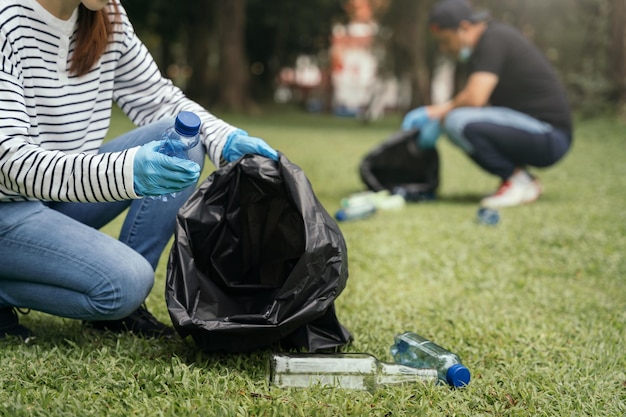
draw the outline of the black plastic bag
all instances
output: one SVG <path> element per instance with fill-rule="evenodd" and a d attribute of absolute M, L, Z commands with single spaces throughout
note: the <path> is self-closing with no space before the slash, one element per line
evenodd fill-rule
<path fill-rule="evenodd" d="M 249 155 L 216 171 L 205 180 L 178 212 L 174 244 L 169 257 L 166 290 L 166 302 L 174 326 L 182 337 L 191 335 L 199 348 L 206 351 L 243 352 L 278 344 L 285 348 L 301 348 L 309 351 L 334 350 L 351 341 L 351 335 L 337 320 L 333 302 L 345 287 L 348 277 L 347 250 L 343 236 L 338 226 L 314 195 L 311 185 L 301 169 L 279 154 L 279 162 L 263 157 Z"/>
<path fill-rule="evenodd" d="M 417 136 L 420 130 L 398 131 L 368 153 L 363 159 L 359 167 L 361 179 L 370 190 L 375 191 L 388 190 L 393 193 L 403 195 L 407 201 L 429 200 L 434 198 L 439 184 L 439 156 L 436 148 L 428 149 L 422 149 L 417 146 Z"/>

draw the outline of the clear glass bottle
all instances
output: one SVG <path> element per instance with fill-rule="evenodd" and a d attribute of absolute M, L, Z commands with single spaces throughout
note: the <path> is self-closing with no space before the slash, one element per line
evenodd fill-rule
<path fill-rule="evenodd" d="M 394 343 L 391 347 L 391 352 L 396 363 L 417 368 L 433 368 L 437 369 L 439 380 L 445 382 L 454 387 L 462 387 L 469 384 L 471 376 L 469 371 L 461 362 L 457 355 L 421 336 L 412 332 L 406 332 L 395 337 Z"/>
<path fill-rule="evenodd" d="M 437 371 L 433 369 L 421 369 L 395 364 L 384 363 L 379 361 L 372 355 L 363 353 L 329 354 L 281 354 L 275 353 L 270 356 L 270 382 L 274 385 L 280 387 L 310 387 L 316 385 L 327 385 L 339 388 L 359 390 L 375 391 L 380 386 L 394 385 L 406 383 L 437 383 Z"/>

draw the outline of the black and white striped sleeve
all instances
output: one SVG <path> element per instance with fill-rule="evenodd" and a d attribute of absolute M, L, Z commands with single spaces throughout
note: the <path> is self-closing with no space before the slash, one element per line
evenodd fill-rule
<path fill-rule="evenodd" d="M 29 135 L 30 120 L 25 107 L 22 87 L 18 78 L 6 72 L 9 66 L 5 65 L 0 68 L 0 192 L 9 200 L 34 199 L 56 201 L 98 202 L 124 200 L 138 197 L 134 191 L 133 180 L 133 158 L 137 148 L 118 153 L 102 154 L 88 154 L 82 153 L 68 154 L 61 151 L 45 150 L 37 144 L 38 138 Z"/>
<path fill-rule="evenodd" d="M 0 188 L 5 196 L 12 197 L 16 200 L 31 199 L 55 201 L 93 202 L 117 201 L 138 198 L 133 186 L 133 159 L 137 148 L 117 153 L 95 154 L 66 154 L 61 151 L 48 151 L 29 143 L 25 137 L 20 135 L 6 135 L 2 125 L 0 137 Z"/>

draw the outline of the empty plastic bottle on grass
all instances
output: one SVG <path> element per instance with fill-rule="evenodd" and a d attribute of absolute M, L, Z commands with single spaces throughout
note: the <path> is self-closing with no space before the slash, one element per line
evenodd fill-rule
<path fill-rule="evenodd" d="M 379 192 L 367 191 L 353 194 L 348 197 L 341 200 L 342 209 L 338 210 L 335 216 L 337 220 L 341 221 L 363 219 L 371 216 L 378 211 L 397 210 L 403 208 L 406 203 L 403 197 L 398 195 L 392 195 L 388 190 L 378 191 Z"/>
<path fill-rule="evenodd" d="M 341 207 L 346 208 L 366 204 L 370 204 L 375 206 L 377 210 L 393 210 L 405 208 L 406 203 L 405 199 L 399 195 L 394 195 L 388 190 L 375 191 L 366 191 L 353 194 L 341 200 Z"/>
<path fill-rule="evenodd" d="M 455 387 L 462 387 L 470 383 L 470 372 L 461 362 L 457 355 L 421 336 L 411 332 L 406 332 L 395 337 L 395 342 L 391 347 L 391 352 L 396 363 L 417 368 L 433 368 L 437 369 L 439 380 Z"/>
<path fill-rule="evenodd" d="M 197 145 L 199 141 L 199 129 L 201 124 L 201 120 L 194 112 L 182 111 L 176 117 L 174 125 L 166 129 L 163 133 L 161 139 L 165 141 L 157 151 L 161 153 L 170 156 L 177 157 L 183 159 L 189 159 L 188 151 Z M 164 200 L 168 200 L 166 195 L 158 197 Z M 175 197 L 178 193 L 170 194 L 171 197 Z"/>
<path fill-rule="evenodd" d="M 494 226 L 498 224 L 500 220 L 500 216 L 498 211 L 496 210 L 484 207 L 480 207 L 477 212 L 477 220 L 479 223 Z"/>
<path fill-rule="evenodd" d="M 346 354 L 272 354 L 270 358 L 270 382 L 274 385 L 280 387 L 299 387 L 303 388 L 318 385 L 326 385 L 338 388 L 373 391 L 383 386 L 395 385 L 409 383 L 427 383 L 434 384 L 437 380 L 437 369 L 419 369 L 407 366 L 380 362 L 373 355 L 362 353 L 348 353 Z"/>
<path fill-rule="evenodd" d="M 377 210 L 373 204 L 367 202 L 363 202 L 362 204 L 345 207 L 341 208 L 336 212 L 335 217 L 338 221 L 342 221 L 357 220 L 367 218 L 375 214 Z"/>

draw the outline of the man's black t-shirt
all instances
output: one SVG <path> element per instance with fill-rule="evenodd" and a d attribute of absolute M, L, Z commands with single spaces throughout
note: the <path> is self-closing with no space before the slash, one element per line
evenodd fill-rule
<path fill-rule="evenodd" d="M 543 54 L 514 28 L 498 22 L 490 22 L 482 36 L 471 57 L 470 66 L 471 72 L 487 72 L 495 74 L 499 77 L 499 81 L 492 94 L 490 100 L 490 105 L 510 108 L 529 115 L 539 120 L 546 122 L 571 134 L 572 125 L 570 109 L 564 88 L 555 72 Z"/>

